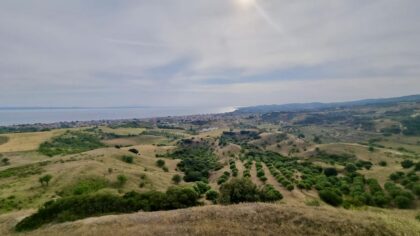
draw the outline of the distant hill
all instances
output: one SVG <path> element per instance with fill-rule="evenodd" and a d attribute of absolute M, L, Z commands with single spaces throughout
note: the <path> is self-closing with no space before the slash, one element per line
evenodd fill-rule
<path fill-rule="evenodd" d="M 317 102 L 311 103 L 296 103 L 277 105 L 267 105 L 253 106 L 240 108 L 235 111 L 237 113 L 254 113 L 277 112 L 290 112 L 294 111 L 315 110 L 336 108 L 343 107 L 363 106 L 368 105 L 382 105 L 399 103 L 404 102 L 420 102 L 420 95 L 413 95 L 409 96 L 397 97 L 392 98 L 370 99 L 366 99 L 362 100 L 345 102 L 331 103 L 321 103 Z"/>

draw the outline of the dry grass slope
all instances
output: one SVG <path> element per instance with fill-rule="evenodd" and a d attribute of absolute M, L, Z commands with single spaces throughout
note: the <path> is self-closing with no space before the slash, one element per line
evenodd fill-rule
<path fill-rule="evenodd" d="M 297 235 L 368 235 L 372 236 L 381 235 L 415 235 L 419 227 L 414 226 L 413 231 L 400 231 L 395 229 L 374 213 L 367 215 L 363 212 L 347 211 L 340 209 L 301 207 L 296 207 L 284 205 L 264 204 L 258 203 L 256 204 L 244 204 L 228 206 L 208 206 L 164 212 L 139 213 L 91 218 L 79 221 L 48 226 L 32 232 L 18 235 L 101 235 L 105 236 L 110 235 L 286 235 L 290 236 Z M 3 227 L 12 228 L 15 221 L 9 219 L 8 221 L 0 220 L 3 225 L 2 234 L 14 234 Z"/>

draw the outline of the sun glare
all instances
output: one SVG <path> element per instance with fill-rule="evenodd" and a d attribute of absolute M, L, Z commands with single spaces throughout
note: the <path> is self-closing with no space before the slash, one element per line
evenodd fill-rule
<path fill-rule="evenodd" d="M 252 7 L 255 3 L 256 0 L 235 0 L 238 6 L 244 8 L 248 8 Z"/>

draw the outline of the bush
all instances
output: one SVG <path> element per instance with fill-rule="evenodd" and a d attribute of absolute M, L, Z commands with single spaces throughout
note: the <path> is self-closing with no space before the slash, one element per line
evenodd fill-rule
<path fill-rule="evenodd" d="M 216 203 L 218 198 L 219 198 L 219 192 L 218 192 L 214 190 L 211 190 L 207 191 L 206 195 L 206 199 L 213 202 L 214 203 Z"/>
<path fill-rule="evenodd" d="M 203 176 L 202 172 L 198 171 L 189 171 L 185 173 L 184 180 L 186 182 L 192 182 L 205 180 L 207 178 L 203 177 Z"/>
<path fill-rule="evenodd" d="M 411 160 L 405 160 L 401 162 L 401 166 L 406 169 L 411 168 L 414 164 L 415 163 Z"/>
<path fill-rule="evenodd" d="M 204 194 L 205 193 L 211 189 L 211 188 L 207 183 L 200 181 L 198 182 L 196 182 L 193 188 L 194 188 L 195 191 L 200 195 Z"/>
<path fill-rule="evenodd" d="M 230 175 L 230 173 L 228 172 L 224 172 L 224 173 L 223 175 L 219 177 L 218 182 L 217 180 L 218 185 L 220 185 L 224 183 L 229 179 Z"/>
<path fill-rule="evenodd" d="M 224 184 L 220 187 L 220 202 L 223 204 L 235 204 L 243 202 L 255 202 L 259 201 L 259 192 L 256 185 L 252 181 L 247 178 L 242 178 L 240 179 L 233 179 L 229 182 Z"/>
<path fill-rule="evenodd" d="M 282 194 L 278 191 L 271 185 L 267 184 L 268 185 L 264 185 L 260 191 L 260 200 L 266 202 L 272 202 L 280 200 L 283 198 Z"/>
<path fill-rule="evenodd" d="M 39 178 L 39 182 L 40 182 L 42 186 L 48 186 L 49 183 L 52 178 L 52 176 L 48 174 L 46 175 L 45 175 Z"/>
<path fill-rule="evenodd" d="M 45 142 L 40 145 L 38 151 L 42 154 L 52 157 L 57 155 L 64 154 L 64 155 L 71 154 L 79 153 L 99 148 L 104 146 L 100 141 L 98 137 L 94 135 L 85 132 L 77 131 L 72 132 L 68 131 L 62 135 L 55 137 L 50 141 Z"/>
<path fill-rule="evenodd" d="M 324 171 L 324 173 L 327 177 L 332 176 L 336 176 L 337 174 L 337 170 L 334 168 L 325 168 Z"/>
<path fill-rule="evenodd" d="M 420 183 L 415 183 L 412 188 L 413 193 L 420 197 Z"/>
<path fill-rule="evenodd" d="M 137 149 L 133 148 L 129 149 L 128 151 L 133 153 L 137 155 L 138 153 L 139 155 L 139 151 Z"/>
<path fill-rule="evenodd" d="M 387 166 L 387 162 L 385 161 L 381 161 L 380 160 L 379 165 L 384 167 Z"/>
<path fill-rule="evenodd" d="M 61 196 L 82 195 L 96 192 L 101 189 L 105 188 L 109 186 L 109 182 L 106 179 L 98 177 L 89 177 L 79 180 L 79 181 L 64 188 L 62 192 L 59 193 L 60 197 Z"/>
<path fill-rule="evenodd" d="M 198 205 L 198 202 L 199 196 L 196 191 L 195 191 L 191 188 L 171 187 L 167 190 L 166 194 L 166 198 L 165 201 L 166 207 L 165 208 L 169 210 L 174 209 L 185 208 Z"/>
<path fill-rule="evenodd" d="M 165 161 L 161 159 L 159 159 L 156 161 L 156 165 L 159 167 L 163 167 L 165 165 Z"/>
<path fill-rule="evenodd" d="M 122 175 L 118 175 L 117 178 L 117 183 L 118 187 L 120 187 L 124 186 L 127 181 L 128 180 L 126 176 L 121 174 Z"/>
<path fill-rule="evenodd" d="M 357 168 L 354 164 L 349 163 L 349 165 L 348 163 L 345 167 L 345 170 L 349 173 L 351 173 L 356 172 Z"/>
<path fill-rule="evenodd" d="M 324 189 L 326 190 L 321 190 L 319 193 L 320 198 L 325 202 L 333 206 L 338 206 L 342 204 L 343 202 L 343 201 L 342 197 L 338 194 L 337 195 L 337 191 L 329 189 Z"/>
<path fill-rule="evenodd" d="M 175 184 L 179 184 L 181 181 L 182 180 L 180 175 L 176 174 L 172 177 L 172 182 Z"/>
<path fill-rule="evenodd" d="M 411 200 L 407 197 L 402 195 L 399 195 L 395 197 L 394 201 L 397 207 L 401 209 L 406 209 L 410 208 L 411 204 Z"/>
<path fill-rule="evenodd" d="M 132 156 L 123 156 L 121 159 L 122 161 L 127 163 L 131 164 L 135 161 L 134 160 Z"/>
<path fill-rule="evenodd" d="M 164 172 L 169 172 L 169 170 L 167 166 L 163 166 L 162 169 Z"/>
<path fill-rule="evenodd" d="M 82 195 L 63 198 L 47 202 L 34 214 L 20 221 L 15 227 L 15 231 L 26 231 L 35 229 L 45 224 L 59 222 L 72 221 L 88 217 L 114 213 L 127 213 L 141 211 L 150 211 L 167 210 L 190 207 L 198 205 L 198 195 L 193 189 L 189 188 L 171 187 L 164 193 L 155 191 L 151 191 L 142 193 L 130 192 L 126 194 L 122 197 L 108 194 L 92 195 Z"/>
<path fill-rule="evenodd" d="M 0 161 L 2 162 L 4 166 L 10 165 L 10 160 L 8 158 L 4 158 Z"/>

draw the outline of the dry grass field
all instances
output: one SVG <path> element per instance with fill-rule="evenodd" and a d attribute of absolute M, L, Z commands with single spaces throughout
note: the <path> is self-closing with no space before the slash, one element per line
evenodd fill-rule
<path fill-rule="evenodd" d="M 3 134 L 2 136 L 9 138 L 7 143 L 1 144 L 0 142 L 0 153 L 9 152 L 16 152 L 36 150 L 42 142 L 44 142 L 55 136 L 59 135 L 65 132 L 65 130 L 54 130 L 52 131 L 41 132 L 23 133 Z"/>
<path fill-rule="evenodd" d="M 327 207 L 313 207 L 276 204 L 251 203 L 227 206 L 208 206 L 162 212 L 138 213 L 90 218 L 79 221 L 46 226 L 32 232 L 17 234 L 10 230 L 17 221 L 31 212 L 26 211 L 0 216 L 0 235 L 32 235 L 36 236 L 61 235 L 102 235 L 106 236 L 117 235 L 256 235 L 286 235 L 290 236 L 307 235 L 321 236 L 352 235 L 388 236 L 399 235 L 416 236 L 420 230 L 420 224 L 414 220 L 410 212 L 382 210 L 380 211 L 367 209 L 363 211 L 352 211 Z"/>

